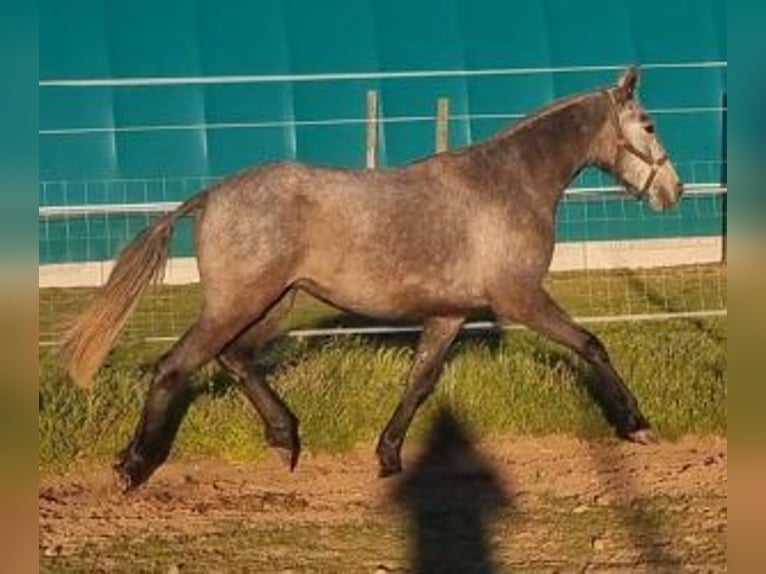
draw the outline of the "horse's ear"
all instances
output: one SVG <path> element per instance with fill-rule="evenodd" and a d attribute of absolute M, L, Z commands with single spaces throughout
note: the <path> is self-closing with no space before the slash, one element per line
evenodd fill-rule
<path fill-rule="evenodd" d="M 634 66 L 629 66 L 622 74 L 617 83 L 618 90 L 624 101 L 634 98 L 635 90 L 638 84 L 639 76 L 638 68 Z"/>

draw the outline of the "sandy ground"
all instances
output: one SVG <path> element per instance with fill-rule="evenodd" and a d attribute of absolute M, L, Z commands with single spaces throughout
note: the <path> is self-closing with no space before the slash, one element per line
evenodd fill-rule
<path fill-rule="evenodd" d="M 383 572 L 394 571 L 429 571 L 429 543 L 465 547 L 459 555 L 478 564 L 475 571 L 606 571 L 725 570 L 727 514 L 727 440 L 692 437 L 645 447 L 621 442 L 590 443 L 560 436 L 534 439 L 491 439 L 475 446 L 460 440 L 446 447 L 437 440 L 405 455 L 405 473 L 391 479 L 377 479 L 372 446 L 339 456 L 304 456 L 294 474 L 286 471 L 276 456 L 257 463 L 233 463 L 214 460 L 169 463 L 160 469 L 142 489 L 124 496 L 107 465 L 41 481 L 39 492 L 39 530 L 41 565 L 50 570 L 86 568 L 117 571 L 126 564 L 109 559 L 117 541 L 130 540 L 135 553 L 142 554 L 142 541 L 153 539 L 154 547 L 177 540 L 204 539 L 222 532 L 261 533 L 278 528 L 286 537 L 270 542 L 258 537 L 259 548 L 242 553 L 243 564 L 237 563 L 238 550 L 225 562 L 205 563 L 207 554 L 191 560 L 185 547 L 164 553 L 163 571 L 335 571 Z M 340 531 L 345 532 L 342 557 L 326 562 Z M 304 532 L 315 528 L 319 538 L 304 546 L 295 532 Z M 380 527 L 368 541 L 361 525 Z M 440 531 L 437 543 L 417 529 Z M 296 541 L 281 564 L 286 539 Z M 360 548 L 357 569 L 350 547 Z M 466 571 L 470 568 L 446 568 L 442 571 Z M 150 562 L 146 569 L 153 570 L 159 562 Z M 384 539 L 390 524 L 392 539 Z"/>

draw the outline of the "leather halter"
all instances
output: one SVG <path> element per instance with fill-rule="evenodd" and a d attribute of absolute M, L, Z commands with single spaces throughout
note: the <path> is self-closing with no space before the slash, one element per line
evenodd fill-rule
<path fill-rule="evenodd" d="M 613 93 L 612 89 L 603 90 L 609 98 L 611 105 L 610 107 L 612 119 L 617 135 L 617 155 L 615 163 L 619 158 L 620 153 L 624 151 L 633 155 L 649 166 L 651 170 L 640 190 L 640 194 L 646 194 L 657 175 L 660 169 L 669 159 L 668 154 L 663 154 L 660 158 L 655 158 L 637 148 L 626 138 L 621 126 L 617 110 L 618 104 Z"/>

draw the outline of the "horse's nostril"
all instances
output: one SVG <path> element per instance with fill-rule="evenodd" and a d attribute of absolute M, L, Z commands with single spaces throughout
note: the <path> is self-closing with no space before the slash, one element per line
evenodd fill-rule
<path fill-rule="evenodd" d="M 676 185 L 676 191 L 678 196 L 679 196 L 683 193 L 684 189 L 684 185 L 683 183 L 679 181 Z"/>

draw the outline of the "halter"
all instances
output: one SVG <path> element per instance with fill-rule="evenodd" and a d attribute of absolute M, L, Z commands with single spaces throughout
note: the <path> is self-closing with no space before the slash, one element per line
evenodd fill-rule
<path fill-rule="evenodd" d="M 637 148 L 626 138 L 621 126 L 617 110 L 618 104 L 611 89 L 603 90 L 609 98 L 611 105 L 610 107 L 612 119 L 617 133 L 617 159 L 623 150 L 633 155 L 649 166 L 651 170 L 644 184 L 640 190 L 640 194 L 646 194 L 657 175 L 660 169 L 669 159 L 668 154 L 663 154 L 660 158 L 655 158 L 649 155 Z"/>

